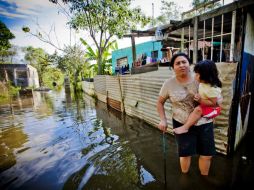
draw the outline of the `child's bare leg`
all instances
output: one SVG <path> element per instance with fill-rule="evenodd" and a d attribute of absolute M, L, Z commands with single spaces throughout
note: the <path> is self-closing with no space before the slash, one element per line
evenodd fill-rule
<path fill-rule="evenodd" d="M 200 106 L 197 106 L 191 113 L 188 118 L 185 124 L 182 126 L 174 129 L 173 131 L 177 134 L 187 133 L 190 127 L 192 126 L 201 118 L 202 114 L 202 108 L 201 110 Z"/>

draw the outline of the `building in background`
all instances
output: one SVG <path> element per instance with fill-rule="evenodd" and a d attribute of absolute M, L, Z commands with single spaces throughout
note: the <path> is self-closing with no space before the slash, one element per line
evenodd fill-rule
<path fill-rule="evenodd" d="M 39 81 L 37 69 L 27 64 L 0 64 L 0 81 L 11 81 L 14 86 L 27 87 L 31 87 L 38 88 L 39 86 Z"/>
<path fill-rule="evenodd" d="M 146 42 L 139 44 L 136 45 L 136 53 L 137 57 L 135 62 L 133 63 L 132 47 L 129 47 L 121 49 L 116 50 L 112 52 L 112 73 L 115 74 L 119 73 L 121 74 L 125 74 L 130 72 L 132 67 L 138 67 L 150 64 L 151 63 L 155 63 L 159 61 L 162 57 L 163 55 L 161 49 L 163 44 L 159 41 L 148 41 L 150 42 Z"/>

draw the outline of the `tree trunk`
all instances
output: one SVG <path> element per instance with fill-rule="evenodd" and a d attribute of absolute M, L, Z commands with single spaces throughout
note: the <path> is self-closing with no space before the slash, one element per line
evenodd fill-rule
<path fill-rule="evenodd" d="M 101 58 L 100 55 L 97 61 L 98 67 L 98 75 L 101 75 L 102 73 L 102 69 Z"/>
<path fill-rule="evenodd" d="M 5 80 L 8 84 L 9 79 L 8 74 L 6 69 L 4 69 L 5 76 Z"/>

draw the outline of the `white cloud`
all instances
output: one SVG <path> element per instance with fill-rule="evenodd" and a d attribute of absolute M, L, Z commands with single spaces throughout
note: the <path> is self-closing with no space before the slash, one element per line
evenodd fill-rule
<path fill-rule="evenodd" d="M 52 3 L 47 0 L 38 0 L 34 1 L 28 0 L 1 0 L 4 2 L 8 3 L 10 6 L 6 9 L 1 8 L 1 14 L 11 18 L 23 18 L 27 17 L 28 18 L 32 16 L 33 15 L 38 15 L 42 13 L 43 11 L 44 10 L 55 9 L 56 6 Z M 11 13 L 11 14 L 9 13 L 10 11 Z M 23 17 L 20 16 L 23 15 Z"/>
<path fill-rule="evenodd" d="M 48 8 L 52 7 L 52 3 L 47 0 L 1 0 L 4 2 L 11 3 L 9 4 L 14 4 L 16 5 L 18 10 L 21 9 L 28 9 L 35 10 L 40 7 L 41 8 Z"/>
<path fill-rule="evenodd" d="M 13 18 L 27 18 L 28 16 L 16 13 L 14 13 L 6 12 L 6 10 L 0 7 L 0 15 L 2 15 L 6 17 Z"/>

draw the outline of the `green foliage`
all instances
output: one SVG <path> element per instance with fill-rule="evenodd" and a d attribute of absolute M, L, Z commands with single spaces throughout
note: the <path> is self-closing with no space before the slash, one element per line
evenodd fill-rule
<path fill-rule="evenodd" d="M 106 31 L 110 35 L 115 35 L 120 38 L 132 29 L 134 29 L 137 27 L 137 23 L 139 23 L 143 26 L 148 23 L 149 19 L 144 16 L 141 12 L 140 8 L 136 8 L 132 9 L 129 7 L 131 0 L 118 0 L 114 1 L 110 0 L 103 0 L 83 1 L 79 1 L 73 0 L 75 1 L 70 1 L 71 5 L 71 9 L 75 15 L 71 21 L 71 25 L 75 28 L 82 28 L 88 30 L 92 30 L 91 37 L 95 37 L 95 33 L 102 33 L 106 34 Z"/>
<path fill-rule="evenodd" d="M 12 86 L 10 81 L 7 83 L 0 82 L 0 104 L 4 103 L 8 103 L 8 102 L 10 98 L 11 97 L 18 94 L 18 93 L 20 89 L 20 87 L 16 87 Z"/>
<path fill-rule="evenodd" d="M 57 58 L 57 69 L 58 67 L 61 71 L 65 72 L 66 75 L 69 76 L 71 82 L 74 87 L 74 90 L 76 90 L 79 81 L 80 83 L 82 76 L 83 72 L 84 74 L 89 68 L 89 64 L 86 59 L 84 55 L 84 53 L 80 46 L 75 45 L 73 46 L 69 46 L 65 48 L 63 56 Z"/>
<path fill-rule="evenodd" d="M 28 27 L 22 27 L 22 29 L 25 33 L 29 33 L 30 32 L 30 28 Z"/>
<path fill-rule="evenodd" d="M 192 3 L 192 4 L 194 8 L 199 6 L 200 5 L 209 1 L 210 0 L 193 0 Z"/>
<path fill-rule="evenodd" d="M 57 88 L 62 86 L 64 82 L 64 75 L 61 71 L 60 69 L 52 67 L 48 67 L 42 75 L 43 84 L 48 87 L 52 89 Z M 56 86 L 53 85 L 53 82 L 57 83 L 56 84 Z"/>
<path fill-rule="evenodd" d="M 8 50 L 11 46 L 10 42 L 8 41 L 10 40 L 14 38 L 15 38 L 15 37 L 6 26 L 1 20 L 0 23 L 0 51 L 4 50 Z"/>
<path fill-rule="evenodd" d="M 163 0 L 161 1 L 162 3 L 161 12 L 165 19 L 168 21 L 171 19 L 172 20 L 179 20 L 181 19 L 181 15 L 180 8 L 174 1 L 170 0 Z"/>
<path fill-rule="evenodd" d="M 207 6 L 206 7 L 202 6 L 202 5 L 211 1 L 212 0 L 193 0 L 192 2 L 193 8 L 197 8 L 198 13 L 200 14 L 204 11 L 204 7 L 206 10 L 206 11 L 211 10 L 215 8 L 220 6 L 222 4 L 219 2 L 213 3 Z"/>
<path fill-rule="evenodd" d="M 0 23 L 0 64 L 3 63 L 7 63 L 9 62 L 5 59 L 16 54 L 16 52 L 14 51 L 9 51 L 9 50 L 11 47 L 11 45 L 9 41 L 10 40 L 14 38 L 16 38 L 15 37 L 1 20 Z"/>
<path fill-rule="evenodd" d="M 83 29 L 88 31 L 97 48 L 98 52 L 97 62 L 98 66 L 98 74 L 102 74 L 103 70 L 103 54 L 110 40 L 114 36 L 121 37 L 132 29 L 136 28 L 137 24 L 141 24 L 142 27 L 149 22 L 149 18 L 145 17 L 141 12 L 139 8 L 130 9 L 130 0 L 95 0 L 91 1 L 75 0 L 62 0 L 69 3 L 70 9 L 74 15 L 69 23 L 73 28 L 78 29 Z M 57 3 L 57 0 L 50 0 L 54 3 Z"/>
<path fill-rule="evenodd" d="M 16 52 L 15 50 L 1 50 L 0 53 L 0 64 L 13 63 L 9 60 L 8 59 L 8 58 L 13 56 L 17 53 Z"/>
<path fill-rule="evenodd" d="M 39 79 L 40 85 L 44 85 L 43 82 L 42 78 L 43 74 L 47 68 L 51 63 L 50 56 L 41 48 L 34 48 L 30 46 L 26 48 L 25 60 L 27 60 L 32 66 L 36 68 L 39 76 Z"/>
<path fill-rule="evenodd" d="M 118 45 L 116 41 L 117 40 L 113 40 L 108 43 L 106 48 L 101 57 L 102 73 L 100 74 L 112 74 L 112 63 L 111 52 L 114 50 L 118 49 Z M 85 52 L 85 58 L 89 61 L 96 61 L 98 60 L 100 55 L 99 54 L 98 50 L 94 50 L 92 46 L 91 46 L 82 38 L 80 38 L 80 40 L 85 47 L 86 51 Z M 94 77 L 93 73 L 97 73 L 98 69 L 98 65 L 96 64 L 91 64 L 89 68 L 90 69 L 83 73 L 85 77 Z"/>
<path fill-rule="evenodd" d="M 161 8 L 161 14 L 157 17 L 153 19 L 155 20 L 151 20 L 150 25 L 153 26 L 158 26 L 166 24 L 170 22 L 170 20 L 180 20 L 181 18 L 181 7 L 178 6 L 174 1 L 170 0 L 161 0 L 162 5 Z"/>

